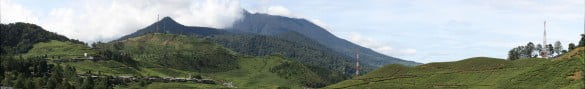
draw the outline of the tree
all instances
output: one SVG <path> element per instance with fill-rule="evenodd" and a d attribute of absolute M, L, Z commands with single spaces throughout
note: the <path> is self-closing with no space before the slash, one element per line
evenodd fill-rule
<path fill-rule="evenodd" d="M 547 50 L 548 54 L 547 53 L 548 57 L 549 57 L 553 56 L 554 52 L 554 49 L 552 44 L 548 44 L 547 46 Z"/>
<path fill-rule="evenodd" d="M 5 86 L 12 86 L 13 84 L 12 79 L 13 81 L 13 76 L 9 73 L 5 73 L 4 78 L 2 82 L 2 85 Z"/>
<path fill-rule="evenodd" d="M 534 51 L 536 47 L 535 46 L 532 42 L 529 42 L 526 46 L 525 48 L 527 48 L 523 51 L 525 51 L 525 55 L 527 55 L 529 57 L 533 57 L 533 51 Z"/>
<path fill-rule="evenodd" d="M 94 85 L 94 81 L 91 76 L 86 78 L 85 77 L 85 81 L 84 79 L 82 86 L 81 84 L 81 89 L 93 89 Z"/>
<path fill-rule="evenodd" d="M 56 79 L 56 78 L 52 76 L 50 77 L 49 78 L 45 86 L 49 89 L 53 89 L 57 88 L 57 84 L 59 84 L 58 80 L 60 79 Z"/>
<path fill-rule="evenodd" d="M 519 58 L 525 58 L 530 56 L 525 54 L 528 54 L 526 53 L 527 51 L 526 52 L 527 48 L 526 46 L 519 46 L 517 50 L 516 49 L 518 56 L 519 54 Z"/>
<path fill-rule="evenodd" d="M 38 89 L 36 85 L 35 86 L 32 79 L 34 78 L 28 78 L 25 82 L 24 80 L 25 84 L 24 82 L 25 86 L 25 88 L 28 89 Z"/>
<path fill-rule="evenodd" d="M 576 48 L 576 45 L 574 43 L 570 43 L 568 46 L 568 51 L 571 51 Z"/>
<path fill-rule="evenodd" d="M 557 55 L 563 54 L 561 53 L 563 49 L 562 45 L 560 41 L 556 41 L 554 44 L 554 45 L 553 49 L 556 54 Z"/>
<path fill-rule="evenodd" d="M 75 89 L 73 85 L 70 84 L 66 81 L 61 81 L 63 82 L 59 84 L 61 85 L 58 86 L 58 89 Z"/>
<path fill-rule="evenodd" d="M 44 86 L 45 84 L 45 80 L 44 79 L 46 78 L 40 77 L 38 78 L 34 78 L 34 86 L 37 86 L 35 87 L 40 88 Z"/>
<path fill-rule="evenodd" d="M 19 74 L 13 87 L 17 89 L 24 89 L 25 87 L 25 78 L 23 74 Z"/>
<path fill-rule="evenodd" d="M 511 49 L 508 53 L 508 60 L 514 60 L 519 59 L 519 55 L 517 54 L 519 54 L 517 50 L 518 50 L 518 48 L 515 48 Z"/>
<path fill-rule="evenodd" d="M 63 73 L 62 73 L 63 71 L 61 66 L 57 65 L 55 66 L 51 69 L 51 73 L 46 84 L 47 88 L 51 89 L 55 89 L 59 86 L 62 81 L 63 77 Z"/>
<path fill-rule="evenodd" d="M 107 78 L 102 78 L 98 79 L 98 80 L 95 85 L 95 89 L 111 89 L 113 88 L 109 85 L 108 80 Z"/>

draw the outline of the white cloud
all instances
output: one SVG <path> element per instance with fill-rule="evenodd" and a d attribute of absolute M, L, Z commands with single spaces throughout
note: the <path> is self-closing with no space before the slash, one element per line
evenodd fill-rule
<path fill-rule="evenodd" d="M 38 22 L 38 19 L 33 12 L 27 9 L 21 5 L 17 4 L 14 4 L 16 3 L 9 0 L 0 0 L 0 14 L 1 18 L 0 18 L 2 23 L 9 23 L 21 21 L 34 22 Z"/>
<path fill-rule="evenodd" d="M 290 10 L 283 6 L 270 6 L 266 8 L 266 11 L 259 13 L 265 13 L 271 15 L 275 15 L 288 17 L 293 18 L 302 18 L 306 19 L 316 25 L 325 29 L 326 30 L 331 31 L 333 28 L 327 24 L 318 19 L 310 18 L 308 18 L 304 16 L 297 14 L 292 13 Z"/>
<path fill-rule="evenodd" d="M 241 18 L 241 8 L 238 1 L 232 0 L 203 0 L 199 1 L 179 0 L 89 0 L 73 1 L 75 4 L 61 6 L 57 8 L 48 9 L 51 11 L 34 11 L 24 8 L 18 3 L 11 3 L 10 0 L 2 0 L 2 5 L 3 17 L 2 21 L 17 22 L 28 22 L 38 24 L 48 30 L 62 34 L 68 37 L 88 42 L 103 41 L 113 40 L 147 26 L 153 23 L 157 20 L 157 15 L 160 14 L 161 18 L 165 16 L 169 16 L 173 18 L 179 23 L 190 26 L 198 26 L 220 28 L 225 28 L 230 26 L 235 21 Z M 43 17 L 42 19 L 34 20 L 39 17 Z M 11 19 L 3 19 L 8 16 Z M 21 18 L 33 18 L 28 20 Z M 49 12 L 47 13 L 39 13 L 41 12 Z"/>
<path fill-rule="evenodd" d="M 179 16 L 176 20 L 180 22 L 185 22 L 185 24 L 189 24 L 197 26 L 202 26 L 220 28 L 225 28 L 231 26 L 233 22 L 242 17 L 242 9 L 239 5 L 238 1 L 216 0 L 207 0 L 204 2 L 193 2 L 193 3 L 189 8 L 189 13 L 184 14 L 180 14 Z"/>
<path fill-rule="evenodd" d="M 415 55 L 417 51 L 416 50 L 416 49 L 409 48 L 401 49 L 397 49 L 389 44 L 390 43 L 386 43 L 374 39 L 365 37 L 358 33 L 352 33 L 348 36 L 348 40 L 359 45 L 369 48 L 373 50 L 381 53 L 386 55 L 393 56 L 400 56 L 411 55 Z"/>
<path fill-rule="evenodd" d="M 330 31 L 330 32 L 334 29 L 329 25 L 327 24 L 318 19 L 308 19 L 309 21 L 315 24 L 320 27 L 325 29 L 326 30 Z"/>
<path fill-rule="evenodd" d="M 277 15 L 291 17 L 298 17 L 294 15 L 288 10 L 288 9 L 282 6 L 271 6 L 267 8 L 267 12 L 265 13 L 272 15 Z"/>
<path fill-rule="evenodd" d="M 69 2 L 74 4 L 63 4 L 58 7 L 46 7 L 48 11 L 34 11 L 37 9 L 29 9 L 21 3 L 11 2 L 14 0 L 0 0 L 2 9 L 2 22 L 6 23 L 17 22 L 25 22 L 37 24 L 45 28 L 46 30 L 59 33 L 68 37 L 88 42 L 103 41 L 109 41 L 131 33 L 137 30 L 147 26 L 153 23 L 157 20 L 157 14 L 162 18 L 165 16 L 169 16 L 175 19 L 179 23 L 190 26 L 198 26 L 220 28 L 227 28 L 235 21 L 242 18 L 242 8 L 238 0 L 197 0 L 193 1 L 187 0 L 101 0 L 83 0 Z M 269 6 L 259 12 L 274 15 L 286 16 L 293 18 L 300 18 L 301 16 L 293 13 L 288 9 L 283 6 Z M 316 19 L 307 19 L 315 24 L 328 30 L 332 28 L 320 20 Z"/>

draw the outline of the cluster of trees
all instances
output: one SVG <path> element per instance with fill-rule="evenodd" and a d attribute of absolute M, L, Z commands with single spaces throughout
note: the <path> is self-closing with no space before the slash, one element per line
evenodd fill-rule
<path fill-rule="evenodd" d="M 127 53 L 125 53 L 118 50 L 122 50 L 124 48 L 123 43 L 119 42 L 105 43 L 101 42 L 97 41 L 99 42 L 92 43 L 91 46 L 94 50 L 97 50 L 96 58 L 100 60 L 113 60 L 135 68 L 138 66 L 138 62 L 130 55 Z"/>
<path fill-rule="evenodd" d="M 118 82 L 112 81 L 111 77 L 107 78 L 77 77 L 76 70 L 75 68 L 68 66 L 62 66 L 58 64 L 48 64 L 46 59 L 41 57 L 21 58 L 23 57 L 16 58 L 12 56 L 2 56 L 0 62 L 0 79 L 2 79 L 0 82 L 1 86 L 8 87 L 12 87 L 16 89 L 112 89 L 114 84 L 121 84 Z"/>
<path fill-rule="evenodd" d="M 524 46 L 519 46 L 508 51 L 508 59 L 511 60 L 515 60 L 523 58 L 535 58 L 539 56 L 543 56 L 552 57 L 558 56 L 568 52 L 568 51 L 572 50 L 576 47 L 574 43 L 570 43 L 568 46 L 568 50 L 563 48 L 563 47 L 560 41 L 557 41 L 553 44 L 546 44 L 548 45 L 537 44 L 535 45 L 534 43 L 530 42 L 526 45 Z M 546 55 L 544 51 L 548 52 L 546 53 Z"/>
<path fill-rule="evenodd" d="M 0 24 L 0 54 L 14 54 L 25 53 L 32 48 L 32 47 L 35 43 L 42 42 L 47 42 L 51 40 L 68 41 L 75 43 L 84 44 L 83 42 L 76 40 L 67 38 L 64 36 L 51 32 L 45 30 L 39 26 L 32 24 L 17 22 L 19 23 L 4 24 Z"/>
<path fill-rule="evenodd" d="M 128 54 L 116 51 L 108 50 L 99 50 L 97 54 L 97 58 L 101 60 L 113 60 L 135 68 L 138 66 L 138 62 L 136 61 L 130 56 Z"/>

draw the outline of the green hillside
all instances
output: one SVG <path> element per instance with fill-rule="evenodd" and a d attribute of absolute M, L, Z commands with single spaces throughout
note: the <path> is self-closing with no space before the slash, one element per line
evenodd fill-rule
<path fill-rule="evenodd" d="M 296 61 L 309 66 L 312 72 L 316 72 L 319 77 L 324 78 L 323 80 L 324 84 L 315 84 L 315 86 L 322 87 L 326 85 L 345 80 L 350 78 L 350 75 L 347 73 L 354 73 L 353 66 L 350 62 L 352 58 L 348 56 L 341 55 L 340 53 L 336 53 L 332 50 L 313 41 L 307 38 L 300 37 L 296 36 L 286 36 L 290 39 L 298 39 L 295 41 L 287 40 L 283 40 L 276 37 L 255 35 L 243 35 L 228 34 L 224 35 L 215 35 L 211 37 L 205 37 L 209 40 L 215 42 L 235 51 L 242 54 L 257 56 L 263 56 L 275 54 L 280 54 L 285 57 L 292 60 Z M 371 70 L 376 67 L 364 65 L 364 73 Z M 299 35 L 291 33 L 288 35 Z M 280 35 L 285 36 L 286 34 Z"/>
<path fill-rule="evenodd" d="M 95 55 L 96 51 L 90 48 L 83 44 L 78 44 L 70 42 L 65 42 L 61 41 L 51 40 L 52 41 L 45 42 L 41 42 L 33 45 L 33 48 L 27 52 L 24 56 L 24 57 L 41 56 L 46 56 L 50 59 L 58 59 L 77 58 L 84 57 L 84 53 L 86 53 L 89 55 Z"/>
<path fill-rule="evenodd" d="M 480 57 L 466 59 L 454 62 L 431 63 L 412 67 L 407 67 L 399 65 L 387 65 L 382 68 L 378 69 L 363 76 L 331 85 L 325 88 L 338 88 L 361 89 L 367 88 L 378 89 L 417 89 L 440 88 L 461 88 L 484 89 L 515 89 L 519 88 L 524 89 L 557 89 L 561 88 L 568 89 L 575 89 L 583 86 L 581 78 L 582 78 L 580 70 L 583 66 L 577 58 L 576 53 L 582 53 L 577 51 L 584 48 L 578 48 L 579 50 L 575 50 L 555 59 L 549 59 L 529 58 L 512 61 L 508 60 L 494 58 Z"/>
<path fill-rule="evenodd" d="M 207 84 L 188 82 L 152 82 L 142 87 L 139 82 L 130 82 L 126 84 L 113 86 L 116 88 L 150 88 L 154 89 L 163 88 L 173 88 L 177 89 L 192 88 L 228 88 L 221 83 L 230 83 L 238 88 L 297 88 L 319 86 L 323 86 L 328 83 L 314 71 L 320 69 L 313 66 L 307 66 L 301 63 L 286 58 L 278 54 L 267 56 L 258 57 L 242 55 L 233 52 L 214 43 L 194 37 L 180 35 L 162 34 L 149 34 L 120 41 L 105 43 L 100 43 L 92 44 L 94 48 L 89 47 L 82 44 L 54 40 L 35 44 L 23 57 L 44 57 L 50 60 L 49 63 L 62 66 L 72 66 L 77 74 L 91 73 L 95 74 L 113 76 L 135 76 L 139 77 L 154 76 L 166 78 L 186 78 L 190 76 L 200 76 L 205 79 L 211 79 L 217 84 Z M 73 62 L 62 62 L 62 60 L 85 58 L 84 53 L 96 58 L 96 60 L 84 60 Z M 131 64 L 123 60 L 115 59 L 118 58 L 128 58 L 135 61 Z"/>
<path fill-rule="evenodd" d="M 97 44 L 97 48 L 102 49 L 109 49 L 121 52 L 122 53 L 127 54 L 132 57 L 136 60 L 168 67 L 178 69 L 195 71 L 200 72 L 220 72 L 235 69 L 239 66 L 236 62 L 236 54 L 220 46 L 205 40 L 192 37 L 188 37 L 183 35 L 157 34 L 147 34 L 145 35 L 120 41 L 112 42 L 108 44 L 102 45 Z"/>

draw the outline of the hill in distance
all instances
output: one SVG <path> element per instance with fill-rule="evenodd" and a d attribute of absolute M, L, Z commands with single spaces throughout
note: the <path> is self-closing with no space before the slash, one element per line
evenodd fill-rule
<path fill-rule="evenodd" d="M 583 46 L 554 59 L 550 59 L 530 58 L 511 61 L 502 59 L 483 57 L 470 58 L 454 62 L 430 63 L 413 67 L 409 67 L 398 65 L 387 65 L 363 76 L 331 85 L 325 88 L 336 88 L 359 89 L 368 88 L 391 89 L 417 89 L 440 88 L 495 89 L 578 89 L 583 87 L 583 76 L 582 71 L 583 65 L 578 55 L 585 55 Z"/>

